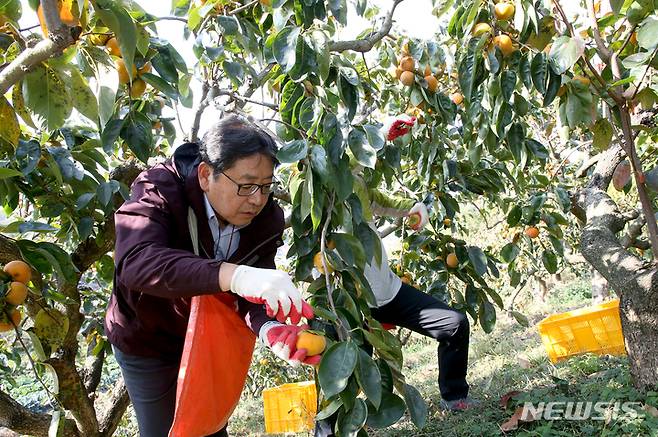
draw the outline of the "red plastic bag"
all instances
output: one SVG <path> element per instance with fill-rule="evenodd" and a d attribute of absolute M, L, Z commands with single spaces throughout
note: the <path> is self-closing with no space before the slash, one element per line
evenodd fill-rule
<path fill-rule="evenodd" d="M 193 297 L 182 359 L 178 375 L 175 416 L 168 437 L 203 437 L 214 433 L 223 428 L 237 405 L 245 383 L 255 344 L 255 336 L 235 310 L 235 299 L 230 295 L 222 293 L 218 295 L 206 295 Z"/>

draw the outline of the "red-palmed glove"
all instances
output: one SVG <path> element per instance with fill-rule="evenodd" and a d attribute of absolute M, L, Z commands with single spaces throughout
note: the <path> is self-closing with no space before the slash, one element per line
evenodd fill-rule
<path fill-rule="evenodd" d="M 287 273 L 279 270 L 271 269 L 257 268 L 243 265 L 239 265 L 235 270 L 231 279 L 230 290 L 234 293 L 253 303 L 264 304 L 268 315 L 275 318 L 281 322 L 285 322 L 286 318 L 290 317 L 292 324 L 298 324 L 302 316 L 313 318 L 313 313 L 309 305 L 304 302 L 299 291 L 295 286 Z"/>
<path fill-rule="evenodd" d="M 308 329 L 308 325 L 297 326 L 282 324 L 275 322 L 267 322 L 260 330 L 259 337 L 264 344 L 271 349 L 274 354 L 288 363 L 293 367 L 297 367 L 301 364 L 316 365 L 320 362 L 322 355 L 320 354 L 308 357 L 306 349 L 297 349 L 296 347 L 298 336 L 301 332 Z"/>
<path fill-rule="evenodd" d="M 410 217 L 417 214 L 418 218 L 418 222 L 410 226 L 415 232 L 421 229 L 426 226 L 429 221 L 429 214 L 427 208 L 425 204 L 421 202 L 417 202 L 409 211 L 406 216 Z"/>
<path fill-rule="evenodd" d="M 301 314 L 297 311 L 295 307 L 291 307 L 290 311 L 288 315 L 290 319 L 291 324 L 298 324 L 302 318 L 309 320 L 314 318 L 314 313 L 313 309 L 306 301 L 302 300 L 302 309 Z M 281 322 L 285 321 L 286 316 L 282 312 L 281 307 L 277 313 L 271 312 L 270 308 L 266 306 L 266 311 L 268 316 L 276 319 Z"/>
<path fill-rule="evenodd" d="M 387 130 L 386 135 L 387 140 L 392 141 L 401 136 L 407 134 L 416 122 L 416 117 L 411 116 L 411 117 L 405 115 L 398 118 L 393 121 L 390 125 Z"/>

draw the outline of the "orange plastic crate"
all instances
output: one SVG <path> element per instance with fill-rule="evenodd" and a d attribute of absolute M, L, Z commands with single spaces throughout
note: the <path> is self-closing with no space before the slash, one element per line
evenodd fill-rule
<path fill-rule="evenodd" d="M 621 355 L 626 354 L 619 313 L 619 299 L 608 302 L 563 313 L 551 315 L 538 323 L 538 329 L 550 360 L 554 362 L 573 356 L 586 353 Z"/>
<path fill-rule="evenodd" d="M 265 421 L 265 429 L 267 433 L 303 432 L 312 430 L 314 426 L 314 420 L 317 410 L 317 395 L 314 381 L 304 381 L 306 382 L 284 384 L 280 386 L 263 390 L 264 415 Z"/>

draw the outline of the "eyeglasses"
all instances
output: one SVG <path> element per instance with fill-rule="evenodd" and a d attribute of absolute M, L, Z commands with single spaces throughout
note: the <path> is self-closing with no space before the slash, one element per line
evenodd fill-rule
<path fill-rule="evenodd" d="M 223 172 L 220 172 L 225 176 L 232 182 L 237 186 L 237 195 L 246 197 L 255 194 L 259 189 L 263 195 L 269 195 L 277 188 L 276 180 L 266 184 L 256 184 L 252 183 L 244 184 L 239 183 Z"/>

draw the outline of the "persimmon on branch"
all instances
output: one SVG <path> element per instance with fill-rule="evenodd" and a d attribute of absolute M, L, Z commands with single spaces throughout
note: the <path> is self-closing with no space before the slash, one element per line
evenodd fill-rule
<path fill-rule="evenodd" d="M 0 94 L 5 94 L 11 86 L 18 82 L 29 72 L 31 68 L 62 52 L 68 47 L 74 44 L 75 40 L 69 27 L 63 24 L 59 16 L 59 10 L 57 6 L 57 0 L 41 0 L 44 15 L 44 19 L 49 30 L 49 37 L 40 42 L 33 47 L 27 49 L 22 52 L 5 68 L 0 73 Z"/>

